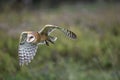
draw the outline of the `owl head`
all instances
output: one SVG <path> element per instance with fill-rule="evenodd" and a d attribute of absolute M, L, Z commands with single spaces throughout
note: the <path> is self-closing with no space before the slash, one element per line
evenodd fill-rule
<path fill-rule="evenodd" d="M 35 42 L 36 38 L 34 34 L 32 33 L 28 33 L 27 36 L 26 42 L 31 43 Z"/>
<path fill-rule="evenodd" d="M 24 31 L 26 32 L 22 32 L 21 37 L 21 43 L 26 43 L 24 42 L 31 43 L 37 43 L 37 42 L 39 38 L 39 33 L 30 31 Z"/>

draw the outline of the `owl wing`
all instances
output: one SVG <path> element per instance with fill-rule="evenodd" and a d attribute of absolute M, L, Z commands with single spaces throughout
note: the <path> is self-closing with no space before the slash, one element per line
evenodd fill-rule
<path fill-rule="evenodd" d="M 58 26 L 52 25 L 45 25 L 39 32 L 39 33 L 48 35 L 56 29 L 57 29 Z"/>
<path fill-rule="evenodd" d="M 22 33 L 20 38 L 19 49 L 18 53 L 19 59 L 19 65 L 21 66 L 25 64 L 26 65 L 31 62 L 31 61 L 34 57 L 37 51 L 38 46 L 36 45 L 38 44 L 30 44 L 25 41 L 26 37 L 26 34 L 24 33 Z"/>
<path fill-rule="evenodd" d="M 46 26 L 42 28 L 39 32 L 40 34 L 44 34 L 48 35 L 52 32 L 57 29 L 61 31 L 67 36 L 70 38 L 75 39 L 77 38 L 76 34 L 69 30 L 58 26 L 52 25 L 44 25 Z"/>

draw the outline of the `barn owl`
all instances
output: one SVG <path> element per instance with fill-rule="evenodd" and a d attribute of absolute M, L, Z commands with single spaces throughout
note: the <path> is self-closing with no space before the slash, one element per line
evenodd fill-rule
<path fill-rule="evenodd" d="M 54 37 L 50 35 L 50 33 L 57 29 L 64 33 L 65 35 L 72 39 L 76 39 L 77 38 L 76 34 L 69 30 L 55 25 L 45 25 L 41 30 L 37 32 L 31 31 L 26 31 L 22 32 L 20 36 L 19 49 L 18 53 L 19 59 L 19 64 L 20 66 L 27 65 L 29 64 L 34 57 L 37 51 L 38 45 L 41 44 L 47 44 L 45 45 L 49 46 L 49 43 L 55 44 L 54 43 L 57 39 L 57 37 Z"/>

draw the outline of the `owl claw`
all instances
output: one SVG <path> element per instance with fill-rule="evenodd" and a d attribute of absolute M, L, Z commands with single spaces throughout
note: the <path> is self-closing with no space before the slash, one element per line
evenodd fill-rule
<path fill-rule="evenodd" d="M 54 42 L 50 40 L 45 40 L 46 45 L 49 46 L 49 42 L 52 42 L 50 43 L 54 44 Z"/>
<path fill-rule="evenodd" d="M 49 46 L 49 44 L 47 40 L 45 40 L 46 45 Z"/>

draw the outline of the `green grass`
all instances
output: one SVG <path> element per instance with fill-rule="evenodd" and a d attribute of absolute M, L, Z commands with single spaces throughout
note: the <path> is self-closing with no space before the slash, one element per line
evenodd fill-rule
<path fill-rule="evenodd" d="M 1 36 L 0 43 L 0 80 L 114 80 L 119 80 L 120 78 L 119 70 L 120 68 L 119 58 L 120 54 L 120 22 L 119 15 L 118 6 L 113 5 L 109 5 L 107 4 L 103 6 L 97 5 L 92 5 L 88 4 L 90 5 L 72 6 L 63 6 L 55 10 L 48 10 L 28 11 L 24 11 L 20 13 L 15 12 L 11 10 L 8 15 L 8 11 L 0 13 L 0 38 Z M 19 36 L 22 31 L 27 30 L 33 30 L 37 31 L 42 28 L 45 24 L 54 24 L 62 26 L 71 30 L 77 34 L 78 39 L 74 40 L 71 40 L 60 32 L 54 31 L 56 32 L 51 35 L 58 36 L 58 40 L 56 41 L 54 45 L 52 43 L 49 47 L 45 45 L 40 45 L 38 49 L 38 51 L 34 59 L 28 66 L 19 67 L 18 60 L 18 52 Z"/>

